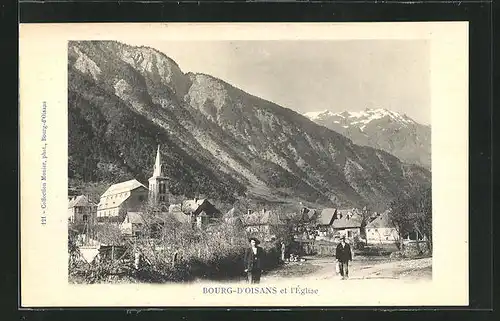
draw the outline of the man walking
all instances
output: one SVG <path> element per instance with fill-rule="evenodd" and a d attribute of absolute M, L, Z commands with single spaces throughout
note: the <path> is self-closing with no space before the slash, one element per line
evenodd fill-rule
<path fill-rule="evenodd" d="M 348 278 L 349 268 L 349 261 L 352 261 L 352 254 L 351 250 L 350 245 L 345 242 L 345 236 L 341 236 L 341 243 L 337 245 L 336 252 L 336 257 L 339 265 L 340 275 L 342 276 L 342 280 Z"/>
<path fill-rule="evenodd" d="M 262 272 L 261 263 L 263 255 L 263 249 L 259 245 L 260 241 L 253 237 L 249 239 L 250 246 L 246 249 L 244 259 L 245 272 L 247 272 L 247 277 L 248 283 L 256 283 L 256 284 L 260 283 L 261 274 Z"/>

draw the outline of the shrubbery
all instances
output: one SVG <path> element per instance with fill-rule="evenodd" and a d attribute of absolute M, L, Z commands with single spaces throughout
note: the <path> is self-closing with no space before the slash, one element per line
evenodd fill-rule
<path fill-rule="evenodd" d="M 243 256 L 248 243 L 245 233 L 241 231 L 235 231 L 233 226 L 224 223 L 217 226 L 212 226 L 209 231 L 196 230 L 184 225 L 167 224 L 158 238 L 142 238 L 130 240 L 125 244 L 126 252 L 122 260 L 95 262 L 89 264 L 76 259 L 78 255 L 76 246 L 69 246 L 72 258 L 69 266 L 70 278 L 79 282 L 92 283 L 109 281 L 114 276 L 126 279 L 133 279 L 139 282 L 184 282 L 199 278 L 217 279 L 236 278 L 244 275 Z M 274 244 L 263 242 L 261 245 L 265 253 L 262 264 L 264 270 L 269 270 L 279 265 L 279 251 Z M 134 253 L 141 253 L 141 263 L 138 270 L 134 264 Z"/>
<path fill-rule="evenodd" d="M 431 256 L 430 247 L 427 242 L 408 242 L 410 243 L 405 243 L 402 250 L 391 253 L 390 257 L 391 259 L 414 258 L 418 258 Z"/>
<path fill-rule="evenodd" d="M 352 246 L 353 250 L 363 250 L 365 247 L 365 241 L 364 241 L 357 236 L 355 237 L 354 237 Z"/>

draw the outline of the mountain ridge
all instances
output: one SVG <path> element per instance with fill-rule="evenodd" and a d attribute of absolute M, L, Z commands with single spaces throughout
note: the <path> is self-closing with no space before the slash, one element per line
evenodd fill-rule
<path fill-rule="evenodd" d="M 146 47 L 134 47 L 115 42 L 95 41 L 71 41 L 68 48 L 69 135 L 70 177 L 93 182 L 106 179 L 114 181 L 128 177 L 146 178 L 152 168 L 155 146 L 159 142 L 173 192 L 186 194 L 203 193 L 210 197 L 230 202 L 242 197 L 278 202 L 285 200 L 299 200 L 331 206 L 367 206 L 382 208 L 401 190 L 407 192 L 419 185 L 430 183 L 430 174 L 425 169 L 402 163 L 395 157 L 383 151 L 356 145 L 349 138 L 315 123 L 292 110 L 252 95 L 222 80 L 206 74 L 184 73 L 174 61 L 157 50 Z"/>
<path fill-rule="evenodd" d="M 303 114 L 318 124 L 340 133 L 351 139 L 356 144 L 383 150 L 392 154 L 406 162 L 424 167 L 429 170 L 431 169 L 431 127 L 417 122 L 405 114 L 401 114 L 384 108 L 373 109 L 367 108 L 365 110 L 356 112 L 342 111 L 344 112 L 334 112 L 327 110 L 316 112 L 308 112 Z"/>

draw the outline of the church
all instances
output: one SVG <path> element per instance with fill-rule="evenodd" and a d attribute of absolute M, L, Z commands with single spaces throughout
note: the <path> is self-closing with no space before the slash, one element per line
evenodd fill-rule
<path fill-rule="evenodd" d="M 144 185 L 135 179 L 115 184 L 111 186 L 101 195 L 99 203 L 97 207 L 97 222 L 122 222 L 128 212 L 138 212 L 147 200 L 152 204 L 159 205 L 167 200 L 167 177 L 163 174 L 160 152 L 160 146 L 158 146 L 156 158 L 152 176 L 149 179 L 149 188 Z"/>
<path fill-rule="evenodd" d="M 182 204 L 174 205 L 168 204 L 168 178 L 164 171 L 161 159 L 160 146 L 158 146 L 152 175 L 148 180 L 148 187 L 135 179 L 115 184 L 111 186 L 101 195 L 99 204 L 97 206 L 97 221 L 102 223 L 106 222 L 119 224 L 126 234 L 138 235 L 141 227 L 145 223 L 141 209 L 147 204 L 159 206 L 165 210 L 160 214 L 165 215 L 170 214 L 180 222 L 200 226 L 207 224 L 210 220 L 209 218 L 217 217 L 220 212 L 206 199 L 200 200 L 196 199 L 192 200 L 185 200 Z"/>

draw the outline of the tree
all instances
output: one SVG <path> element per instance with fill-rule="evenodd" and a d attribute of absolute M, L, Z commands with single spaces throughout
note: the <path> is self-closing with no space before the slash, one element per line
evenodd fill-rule
<path fill-rule="evenodd" d="M 399 235 L 399 248 L 402 249 L 403 241 L 403 237 L 406 233 L 410 233 L 415 231 L 426 239 L 430 250 L 432 247 L 432 192 L 431 187 L 421 187 L 411 194 L 410 195 L 400 194 L 391 202 L 389 216 Z"/>
<path fill-rule="evenodd" d="M 414 226 L 418 233 L 422 235 L 425 239 L 428 245 L 429 250 L 432 251 L 432 188 L 426 188 L 420 189 L 416 203 L 416 208 L 417 210 L 413 218 Z"/>
<path fill-rule="evenodd" d="M 101 243 L 108 245 L 116 245 L 123 244 L 123 237 L 121 231 L 118 226 L 110 223 L 103 223 L 101 224 L 96 224 L 94 227 L 94 232 L 97 240 Z"/>
<path fill-rule="evenodd" d="M 371 216 L 371 211 L 365 206 L 361 211 L 360 213 L 361 217 L 361 231 L 360 236 L 365 239 L 366 243 L 367 241 L 366 230 L 365 228 L 368 223 Z"/>
<path fill-rule="evenodd" d="M 403 250 L 403 238 L 405 234 L 412 231 L 412 224 L 410 216 L 410 213 L 412 213 L 414 208 L 412 200 L 404 194 L 399 194 L 391 203 L 389 213 L 388 212 L 389 219 L 395 228 L 398 234 L 398 244 L 397 242 L 398 249 Z"/>

